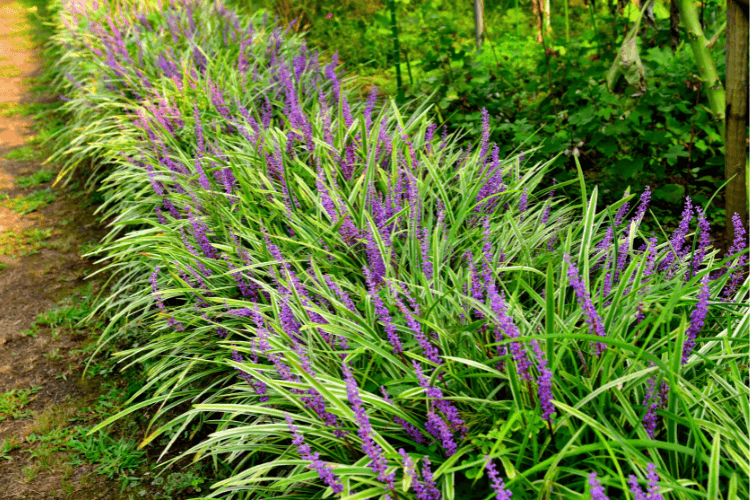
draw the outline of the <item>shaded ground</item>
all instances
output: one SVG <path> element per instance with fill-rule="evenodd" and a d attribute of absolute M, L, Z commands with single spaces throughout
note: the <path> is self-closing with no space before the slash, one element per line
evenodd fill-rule
<path fill-rule="evenodd" d="M 46 155 L 37 136 L 46 123 L 29 116 L 53 107 L 52 99 L 31 95 L 28 84 L 41 73 L 26 17 L 27 10 L 20 2 L 0 1 L 0 499 L 55 499 L 185 498 L 203 481 L 195 472 L 174 472 L 154 481 L 158 471 L 148 464 L 155 462 L 156 449 L 147 453 L 135 448 L 145 434 L 145 423 L 132 418 L 96 435 L 86 436 L 88 430 L 113 413 L 138 388 L 139 378 L 113 373 L 113 363 L 100 355 L 89 371 L 97 376 L 80 378 L 93 349 L 102 323 L 77 324 L 92 311 L 94 294 L 103 286 L 103 278 L 84 280 L 97 268 L 90 260 L 80 257 L 106 233 L 104 225 L 93 216 L 93 200 L 72 183 L 70 189 L 51 188 L 55 168 L 43 165 Z"/>

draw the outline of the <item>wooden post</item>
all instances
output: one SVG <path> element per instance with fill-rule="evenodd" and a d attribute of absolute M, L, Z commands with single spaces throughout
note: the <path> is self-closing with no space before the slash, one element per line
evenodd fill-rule
<path fill-rule="evenodd" d="M 726 187 L 725 205 L 726 213 L 726 228 L 727 246 L 731 245 L 734 239 L 734 227 L 731 219 L 735 213 L 739 214 L 744 226 L 748 227 L 748 210 L 747 175 L 746 171 L 748 158 L 747 128 L 748 122 L 748 7 L 747 0 L 728 0 L 727 13 L 726 92 L 725 179 L 730 180 Z"/>
<path fill-rule="evenodd" d="M 484 0 L 474 0 L 474 7 L 475 29 L 475 37 L 477 53 L 481 48 L 484 37 Z"/>

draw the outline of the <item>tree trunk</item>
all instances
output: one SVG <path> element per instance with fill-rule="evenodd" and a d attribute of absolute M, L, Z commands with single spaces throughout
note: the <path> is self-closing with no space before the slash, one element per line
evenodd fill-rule
<path fill-rule="evenodd" d="M 671 0 L 670 5 L 670 35 L 671 47 L 673 54 L 676 52 L 676 49 L 679 44 L 680 35 L 679 30 L 679 24 L 680 20 L 676 0 Z"/>
<path fill-rule="evenodd" d="M 396 12 L 396 8 L 394 0 L 389 0 L 389 8 L 391 16 L 391 29 L 393 44 L 393 49 L 394 63 L 396 72 L 397 84 L 397 100 L 399 103 L 403 103 L 405 97 L 401 74 L 400 59 L 400 49 L 397 24 Z"/>
<path fill-rule="evenodd" d="M 726 94 L 725 177 L 729 182 L 726 187 L 725 207 L 726 211 L 726 227 L 727 245 L 731 245 L 734 238 L 734 230 L 732 219 L 734 213 L 739 214 L 744 226 L 748 227 L 748 202 L 746 165 L 748 160 L 748 143 L 747 139 L 748 111 L 748 1 L 728 0 L 727 11 Z"/>
<path fill-rule="evenodd" d="M 481 48 L 484 37 L 484 0 L 474 0 L 475 33 L 476 47 L 477 53 Z"/>

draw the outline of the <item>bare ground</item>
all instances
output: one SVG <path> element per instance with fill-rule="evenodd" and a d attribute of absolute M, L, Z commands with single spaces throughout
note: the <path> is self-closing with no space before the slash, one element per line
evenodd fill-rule
<path fill-rule="evenodd" d="M 99 498 L 120 498 L 114 482 L 96 474 L 91 464 L 71 466 L 64 451 L 40 451 L 39 445 L 29 438 L 52 431 L 64 432 L 78 411 L 96 399 L 100 391 L 95 381 L 81 379 L 84 357 L 80 350 L 87 340 L 87 333 L 79 331 L 52 335 L 48 329 L 39 331 L 35 336 L 21 333 L 29 329 L 37 315 L 52 308 L 57 301 L 84 287 L 84 278 L 94 270 L 93 263 L 79 256 L 81 247 L 98 241 L 105 232 L 93 215 L 93 207 L 85 209 L 71 190 L 52 189 L 56 200 L 43 208 L 23 215 L 11 209 L 9 201 L 52 186 L 50 182 L 24 189 L 16 188 L 16 180 L 22 176 L 28 176 L 43 168 L 39 160 L 7 159 L 6 155 L 25 146 L 35 133 L 33 119 L 5 112 L 0 118 L 0 200 L 0 242 L 0 395 L 12 391 L 32 391 L 31 399 L 15 417 L 0 412 L 0 445 L 11 449 L 6 454 L 0 447 L 0 499 Z M 42 99 L 30 96 L 26 83 L 41 72 L 28 31 L 24 8 L 16 2 L 0 1 L 0 111 Z M 101 280 L 94 280 L 90 289 L 91 294 L 101 286 Z"/>

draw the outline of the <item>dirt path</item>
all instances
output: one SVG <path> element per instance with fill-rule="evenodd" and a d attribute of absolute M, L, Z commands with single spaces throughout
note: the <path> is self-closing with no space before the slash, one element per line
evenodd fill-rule
<path fill-rule="evenodd" d="M 97 389 L 80 380 L 83 356 L 80 350 L 88 335 L 85 331 L 73 329 L 69 318 L 48 315 L 46 324 L 34 323 L 38 315 L 51 309 L 63 297 L 70 296 L 85 286 L 84 277 L 93 270 L 92 264 L 79 256 L 81 246 L 94 244 L 103 234 L 103 228 L 94 220 L 92 208 L 81 209 L 82 199 L 75 199 L 73 190 L 50 189 L 53 172 L 45 173 L 43 150 L 34 139 L 36 122 L 27 115 L 29 109 L 43 108 L 45 100 L 29 94 L 28 79 L 38 76 L 41 71 L 29 33 L 25 8 L 17 2 L 1 1 L 0 6 L 0 479 L 0 499 L 109 498 L 89 475 L 92 466 L 72 467 L 57 450 L 41 449 L 34 439 L 52 432 L 62 433 L 81 404 L 96 399 Z M 70 302 L 75 314 L 83 314 L 80 304 L 90 302 L 86 295 L 78 293 Z M 95 282 L 89 294 L 99 286 Z"/>

